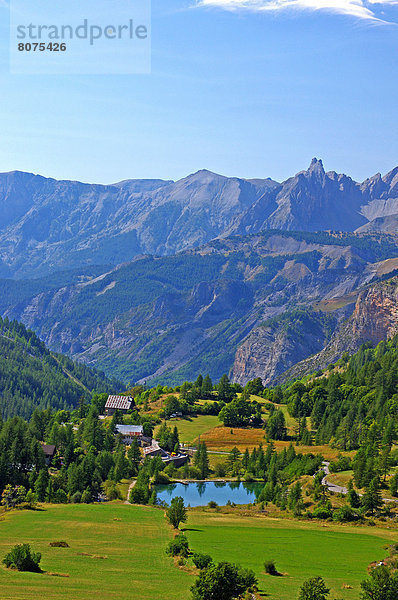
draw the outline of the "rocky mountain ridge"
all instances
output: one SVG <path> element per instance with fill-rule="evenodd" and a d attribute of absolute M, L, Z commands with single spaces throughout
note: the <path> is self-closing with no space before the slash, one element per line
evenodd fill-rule
<path fill-rule="evenodd" d="M 346 175 L 325 171 L 321 160 L 314 159 L 308 169 L 281 183 L 268 179 L 253 179 L 229 178 L 204 170 L 177 181 L 147 180 L 132 180 L 110 185 L 93 185 L 70 181 L 59 181 L 21 172 L 0 174 L 0 277 L 38 277 L 57 271 L 89 265 L 114 266 L 144 254 L 169 255 L 208 243 L 212 239 L 238 235 L 254 234 L 264 230 L 311 231 L 335 230 L 348 232 L 367 227 L 371 220 L 389 218 L 398 213 L 398 167 L 383 177 L 378 174 L 359 184 Z"/>

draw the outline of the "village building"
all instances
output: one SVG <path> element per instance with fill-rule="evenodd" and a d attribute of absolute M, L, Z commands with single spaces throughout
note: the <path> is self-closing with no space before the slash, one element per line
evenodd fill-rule
<path fill-rule="evenodd" d="M 41 444 L 42 449 L 45 457 L 45 462 L 48 467 L 51 463 L 55 455 L 56 451 L 56 446 L 54 445 Z"/>
<path fill-rule="evenodd" d="M 152 457 L 159 456 L 163 457 L 167 456 L 167 452 L 161 448 L 156 440 L 152 440 L 152 444 L 149 446 L 143 449 L 144 458 L 148 457 Z"/>
<path fill-rule="evenodd" d="M 105 413 L 107 416 L 111 416 L 117 411 L 124 414 L 134 406 L 134 400 L 132 397 L 116 395 L 109 395 L 105 405 Z"/>
<path fill-rule="evenodd" d="M 176 468 L 177 468 L 183 465 L 189 460 L 189 456 L 185 454 L 179 453 L 180 454 L 170 453 L 166 452 L 165 450 L 161 448 L 156 440 L 152 440 L 152 445 L 143 449 L 144 458 L 148 457 L 152 458 L 156 456 L 160 456 L 164 464 L 167 465 L 173 463 Z"/>
<path fill-rule="evenodd" d="M 131 445 L 134 439 L 140 444 L 143 442 L 143 427 L 140 425 L 127 425 L 118 424 L 116 427 L 116 433 L 121 435 L 123 439 L 123 444 Z"/>

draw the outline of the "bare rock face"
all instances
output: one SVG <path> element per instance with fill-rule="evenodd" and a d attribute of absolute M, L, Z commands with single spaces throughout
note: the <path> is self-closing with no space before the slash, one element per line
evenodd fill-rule
<path fill-rule="evenodd" d="M 367 340 L 375 344 L 379 343 L 382 339 L 389 339 L 397 333 L 398 325 L 398 278 L 384 282 L 361 293 L 356 304 L 354 312 L 348 324 L 348 332 L 352 333 L 352 337 L 358 341 Z"/>
<path fill-rule="evenodd" d="M 323 315 L 312 312 L 295 311 L 290 313 L 285 313 L 279 318 L 272 319 L 271 323 L 255 328 L 237 350 L 232 371 L 233 380 L 245 385 L 248 381 L 260 376 L 265 385 L 273 384 L 285 371 L 300 361 L 323 348 L 327 340 L 327 326 L 335 327 L 337 322 L 337 316 L 326 320 Z"/>
<path fill-rule="evenodd" d="M 377 284 L 359 293 L 354 310 L 350 318 L 337 328 L 330 341 L 320 352 L 298 363 L 292 368 L 280 376 L 276 381 L 281 382 L 308 374 L 323 368 L 339 359 L 344 352 L 353 353 L 357 352 L 363 343 L 371 342 L 375 346 L 381 341 L 390 339 L 398 333 L 398 276 Z"/>

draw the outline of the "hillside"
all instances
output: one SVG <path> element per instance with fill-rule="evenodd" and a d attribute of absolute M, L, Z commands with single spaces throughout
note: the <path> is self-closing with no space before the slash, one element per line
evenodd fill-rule
<path fill-rule="evenodd" d="M 336 362 L 346 352 L 352 354 L 358 351 L 363 344 L 370 343 L 375 347 L 380 341 L 392 339 L 398 332 L 398 276 L 369 287 L 358 294 L 352 315 L 338 326 L 329 342 L 321 351 L 298 363 L 276 380 L 280 383 L 326 368 L 328 364 Z"/>
<path fill-rule="evenodd" d="M 346 302 L 329 313 L 314 311 L 313 304 L 352 293 L 396 268 L 398 247 L 393 236 L 316 233 L 292 233 L 268 231 L 261 234 L 216 240 L 200 248 L 168 257 L 141 257 L 130 263 L 108 270 L 100 276 L 82 279 L 66 285 L 51 285 L 39 292 L 34 281 L 12 281 L 12 295 L 0 301 L 1 311 L 10 318 L 16 318 L 38 333 L 51 349 L 98 368 L 126 382 L 137 381 L 176 383 L 196 377 L 199 372 L 208 373 L 216 380 L 233 367 L 233 378 L 242 383 L 259 376 L 268 384 L 299 361 L 323 349 L 338 326 L 353 311 L 353 303 Z"/>
<path fill-rule="evenodd" d="M 380 342 L 374 349 L 367 343 L 362 345 L 357 353 L 351 356 L 347 353 L 341 357 L 336 364 L 300 380 L 296 379 L 279 391 L 279 400 L 288 406 L 289 416 L 299 419 L 311 417 L 311 430 L 316 430 L 315 444 L 328 444 L 332 442 L 335 448 L 342 450 L 354 450 L 369 443 L 368 434 L 373 444 L 372 430 L 378 441 L 368 455 L 368 459 L 378 453 L 383 435 L 386 431 L 392 443 L 395 439 L 397 423 L 398 345 L 398 336 L 396 335 L 389 340 Z M 374 461 L 370 467 L 372 472 L 378 469 Z M 362 476 L 366 476 L 366 471 L 362 471 Z"/>
<path fill-rule="evenodd" d="M 347 175 L 325 171 L 321 160 L 314 159 L 309 168 L 281 183 L 268 178 L 249 180 L 234 177 L 228 178 L 203 169 L 178 181 L 146 180 L 132 180 L 110 185 L 93 185 L 70 181 L 60 181 L 26 173 L 16 172 L 0 174 L 0 277 L 35 278 L 59 271 L 93 265 L 117 265 L 144 254 L 169 255 L 205 244 L 214 238 L 252 234 L 271 229 L 307 231 L 335 230 L 348 232 L 363 227 L 378 218 L 385 219 L 398 213 L 398 167 L 383 177 L 378 174 L 359 184 Z"/>
<path fill-rule="evenodd" d="M 0 318 L 0 416 L 8 418 L 16 414 L 28 419 L 35 408 L 69 409 L 76 406 L 82 396 L 89 398 L 92 392 L 111 392 L 116 385 L 102 374 L 86 366 L 75 363 L 65 356 L 52 354 L 33 332 L 28 330 L 21 324 L 15 321 L 4 320 Z"/>

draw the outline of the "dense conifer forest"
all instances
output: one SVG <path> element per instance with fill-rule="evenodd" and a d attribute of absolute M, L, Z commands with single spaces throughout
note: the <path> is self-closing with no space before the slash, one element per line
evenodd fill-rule
<path fill-rule="evenodd" d="M 48 350 L 43 342 L 32 332 L 16 321 L 0 318 L 0 413 L 4 419 L 16 415 L 26 418 L 30 417 L 35 408 L 46 409 L 69 409 L 75 407 L 82 396 L 90 399 L 92 391 L 101 392 L 110 392 L 116 388 L 123 389 L 122 384 L 110 381 L 105 375 L 84 365 L 76 363 L 63 355 L 52 353 Z"/>

